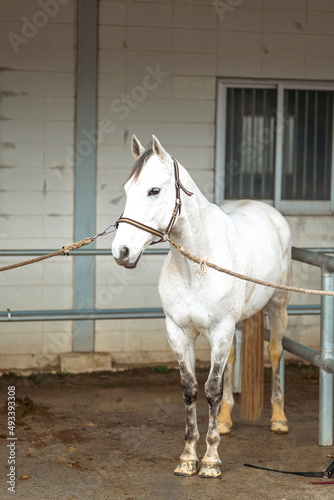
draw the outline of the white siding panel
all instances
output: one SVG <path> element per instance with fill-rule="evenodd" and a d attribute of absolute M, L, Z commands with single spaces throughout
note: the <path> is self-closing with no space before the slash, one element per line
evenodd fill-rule
<path fill-rule="evenodd" d="M 74 0 L 58 2 L 19 0 L 15 1 L 1 0 L 0 5 L 1 30 L 0 49 L 2 70 L 0 74 L 0 89 L 2 93 L 1 114 L 1 166 L 1 195 L 0 202 L 1 220 L 0 239 L 1 248 L 38 249 L 56 249 L 73 241 L 73 171 L 60 167 L 67 157 L 66 144 L 73 146 L 74 133 L 75 57 L 76 31 Z M 2 310 L 9 307 L 13 310 L 32 310 L 66 308 L 72 308 L 73 284 L 72 258 L 68 262 L 39 263 L 3 274 L 0 291 Z M 1 357 L 0 369 L 43 368 L 49 360 L 57 364 L 57 349 L 50 355 L 41 354 L 50 350 L 48 335 L 50 327 L 47 323 L 17 323 L 13 324 L 1 324 L 0 338 L 2 353 L 8 353 L 7 358 Z M 65 347 L 59 344 L 59 351 L 72 349 L 72 330 L 70 326 Z M 1 258 L 3 264 L 25 260 L 25 256 Z M 55 11 L 50 10 L 53 3 Z M 43 19 L 48 21 L 44 26 Z"/>
<path fill-rule="evenodd" d="M 98 66 L 98 125 L 101 140 L 97 149 L 97 189 L 96 220 L 97 230 L 101 230 L 116 219 L 124 209 L 125 197 L 122 185 L 134 164 L 129 145 L 132 132 L 136 134 L 145 146 L 150 146 L 152 134 L 157 135 L 166 149 L 186 167 L 205 194 L 212 200 L 214 183 L 216 84 L 218 77 L 334 80 L 334 1 L 327 0 L 245 0 L 234 6 L 228 1 L 216 5 L 210 0 L 109 1 L 100 0 Z M 41 14 L 42 8 L 35 0 L 0 0 L 0 56 L 1 60 L 0 89 L 2 93 L 1 122 L 1 224 L 0 235 L 2 248 L 58 248 L 73 241 L 74 171 L 73 167 L 75 88 L 76 1 L 69 0 L 54 13 Z M 73 303 L 73 257 L 47 262 L 6 275 L 0 291 L 4 306 L 14 309 L 71 308 Z M 160 307 L 157 283 L 163 257 L 145 257 L 136 272 L 120 270 L 111 256 L 97 258 L 96 303 L 98 307 Z M 1 325 L 0 346 L 6 354 L 0 358 L 1 367 L 38 367 L 41 362 L 57 363 L 57 353 L 72 350 L 72 322 Z M 140 321 L 100 321 L 96 323 L 95 350 L 112 351 L 113 359 L 122 362 L 149 362 L 175 359 L 166 341 L 164 320 Z M 331 217 L 288 217 L 297 246 L 317 245 L 334 246 Z M 319 318 L 299 318 L 289 319 L 289 334 L 318 349 Z M 294 263 L 294 285 L 320 287 L 318 270 Z M 197 356 L 208 360 L 208 344 L 202 337 L 198 343 Z M 111 235 L 97 241 L 97 248 L 110 248 Z M 312 297 L 293 297 L 294 303 L 311 303 Z M 2 258 L 4 263 L 17 261 L 19 258 Z M 23 36 L 22 43 L 15 42 L 15 35 Z M 158 73 L 155 86 L 151 72 Z M 49 20 L 42 26 L 46 14 Z"/>

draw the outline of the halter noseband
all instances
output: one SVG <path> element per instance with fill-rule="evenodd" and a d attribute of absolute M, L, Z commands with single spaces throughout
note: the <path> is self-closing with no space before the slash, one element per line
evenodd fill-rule
<path fill-rule="evenodd" d="M 166 240 L 167 237 L 169 237 L 172 230 L 176 221 L 177 216 L 181 213 L 181 208 L 182 204 L 181 197 L 181 189 L 189 196 L 193 196 L 193 193 L 187 190 L 182 184 L 179 177 L 179 169 L 177 161 L 173 157 L 174 168 L 175 182 L 176 194 L 175 205 L 173 209 L 172 215 L 170 220 L 165 231 L 163 232 L 158 230 L 139 222 L 132 219 L 121 216 L 115 223 L 115 227 L 118 228 L 119 223 L 127 223 L 161 238 L 159 240 L 150 244 L 155 244 Z"/>

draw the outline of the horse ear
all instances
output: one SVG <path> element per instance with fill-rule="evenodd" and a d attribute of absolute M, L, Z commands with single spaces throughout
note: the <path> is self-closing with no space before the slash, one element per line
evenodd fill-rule
<path fill-rule="evenodd" d="M 131 142 L 131 150 L 133 155 L 136 160 L 144 153 L 145 149 L 141 144 L 135 135 L 132 135 Z"/>
<path fill-rule="evenodd" d="M 169 156 L 167 152 L 164 149 L 157 138 L 153 135 L 152 138 L 153 139 L 152 144 L 152 148 L 155 154 L 159 157 L 161 161 L 166 161 L 167 157 Z"/>

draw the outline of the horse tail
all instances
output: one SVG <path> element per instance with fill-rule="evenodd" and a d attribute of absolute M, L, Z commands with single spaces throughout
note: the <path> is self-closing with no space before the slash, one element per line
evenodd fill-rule
<path fill-rule="evenodd" d="M 264 380 L 264 312 L 263 309 L 251 317 L 243 321 L 242 332 L 242 369 L 241 392 L 241 413 L 243 418 L 248 421 L 254 421 L 260 418 L 263 404 Z"/>

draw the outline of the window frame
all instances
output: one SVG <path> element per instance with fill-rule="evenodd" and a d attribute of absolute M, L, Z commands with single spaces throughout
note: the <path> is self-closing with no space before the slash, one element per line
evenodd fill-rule
<path fill-rule="evenodd" d="M 334 92 L 334 82 L 327 81 L 255 79 L 219 78 L 217 82 L 217 100 L 216 133 L 215 170 L 215 183 L 214 196 L 216 204 L 221 205 L 227 201 L 233 201 L 230 199 L 226 200 L 224 191 L 225 181 L 226 122 L 227 98 L 227 88 L 239 88 L 276 89 L 277 93 L 277 111 L 280 116 L 284 116 L 284 90 L 290 89 L 295 90 L 329 90 Z M 282 185 L 283 137 L 283 127 L 277 127 L 275 133 L 274 196 L 274 200 L 260 200 L 271 205 L 272 205 L 284 214 L 295 215 L 313 215 L 322 214 L 327 215 L 334 212 L 334 108 L 333 111 L 332 145 L 331 164 L 331 179 L 330 200 L 319 201 L 309 200 L 281 200 Z"/>

